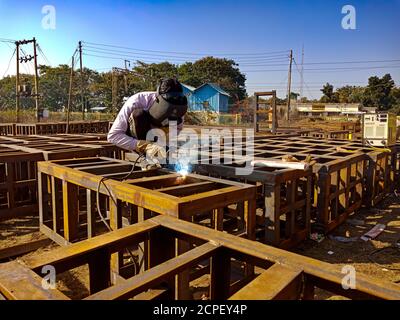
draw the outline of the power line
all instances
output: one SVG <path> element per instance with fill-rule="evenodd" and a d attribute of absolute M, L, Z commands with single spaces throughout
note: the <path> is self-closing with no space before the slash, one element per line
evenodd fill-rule
<path fill-rule="evenodd" d="M 17 40 L 2 38 L 0 38 L 0 42 L 15 43 L 16 41 Z"/>
<path fill-rule="evenodd" d="M 182 62 L 192 62 L 199 58 L 197 57 L 184 57 L 156 55 L 152 56 L 152 55 L 147 56 L 141 55 L 134 55 L 128 52 L 119 51 L 119 53 L 115 52 L 111 52 L 107 50 L 100 50 L 84 47 L 84 51 L 93 54 L 97 55 L 101 54 L 101 57 L 106 58 L 113 58 L 120 57 L 121 60 L 128 58 L 132 60 L 140 60 L 163 61 L 172 61 L 177 63 Z M 279 56 L 281 57 L 268 58 L 250 59 L 252 60 L 247 59 L 245 60 L 233 59 L 235 63 L 242 65 L 252 66 L 256 66 L 262 64 L 262 66 L 270 66 L 281 65 L 273 63 L 274 62 L 278 63 L 279 62 L 287 61 L 287 56 Z"/>
<path fill-rule="evenodd" d="M 38 43 L 37 47 L 39 51 L 39 52 L 42 56 L 47 64 L 51 66 L 51 62 L 49 61 L 41 48 L 39 44 Z"/>
<path fill-rule="evenodd" d="M 13 53 L 9 61 L 6 71 L 4 73 L 2 78 L 4 78 L 9 69 L 13 58 L 16 52 L 16 49 L 14 49 Z"/>
<path fill-rule="evenodd" d="M 149 53 L 146 52 L 169 53 L 182 54 L 200 56 L 206 54 L 195 53 L 197 54 L 189 53 L 184 53 L 165 51 L 148 50 L 134 49 L 126 47 L 107 45 L 106 46 L 114 48 L 125 48 L 128 50 L 119 50 L 104 48 L 97 46 L 89 45 L 85 45 L 86 50 L 90 52 L 100 53 L 106 55 L 114 57 L 117 56 L 125 57 L 130 56 L 137 55 L 138 51 L 147 53 L 141 53 L 141 56 L 136 56 L 137 58 L 144 59 L 148 59 L 158 57 L 162 59 L 152 59 L 155 60 L 170 60 L 166 58 L 177 58 L 172 60 L 181 61 L 185 59 L 190 60 L 196 59 L 198 57 L 188 56 L 181 56 Z M 276 54 L 273 57 L 270 53 L 268 56 L 259 56 L 263 53 L 259 53 L 254 57 L 244 56 L 236 59 L 239 64 L 244 65 L 245 63 L 249 66 L 259 67 L 260 66 L 286 66 L 286 64 L 280 64 L 262 63 L 265 62 L 278 62 L 287 60 L 287 54 Z M 353 64 L 379 63 L 388 62 L 399 62 L 400 59 L 388 59 L 386 60 L 342 61 L 310 62 L 303 64 L 308 65 L 330 65 Z M 288 51 L 280 51 L 284 53 Z"/>
<path fill-rule="evenodd" d="M 303 78 L 302 80 L 302 85 L 303 83 L 306 87 L 307 91 L 311 97 L 312 98 L 314 99 L 314 97 L 311 93 L 311 91 L 307 84 L 304 80 Z M 304 69 L 302 66 L 302 71 L 300 71 L 300 70 L 295 59 L 293 59 L 293 61 L 295 65 L 296 69 L 300 74 L 301 76 L 303 73 Z"/>
<path fill-rule="evenodd" d="M 32 65 L 33 63 L 30 59 L 26 64 L 26 68 L 24 63 L 23 65 L 26 71 L 27 70 L 28 70 L 27 73 L 30 74 L 31 74 L 31 68 L 29 68 L 33 66 L 34 69 L 34 65 Z M 21 53 L 22 52 L 24 56 L 28 56 L 26 52 L 21 48 L 20 49 Z"/>
<path fill-rule="evenodd" d="M 237 56 L 260 56 L 276 54 L 283 53 L 287 53 L 290 51 L 288 50 L 276 51 L 272 52 L 250 53 L 212 53 L 214 54 L 208 53 L 204 53 L 182 52 L 171 51 L 151 50 L 147 50 L 127 47 L 115 45 L 97 43 L 82 41 L 82 43 L 90 45 L 107 47 L 125 49 L 133 51 L 146 52 L 152 53 L 177 54 L 182 55 L 201 56 L 214 55 Z"/>
<path fill-rule="evenodd" d="M 399 68 L 400 68 L 400 65 L 394 65 L 392 66 L 380 66 L 368 67 L 340 68 L 322 68 L 308 69 L 304 69 L 304 71 L 320 71 L 326 72 L 347 71 L 356 71 L 361 70 L 378 69 Z M 281 72 L 286 71 L 288 70 L 280 69 L 273 69 L 271 70 L 242 70 L 242 72 Z"/>
<path fill-rule="evenodd" d="M 145 56 L 156 57 L 160 57 L 164 58 L 166 57 L 170 58 L 187 59 L 197 59 L 200 57 L 198 56 L 190 56 L 173 55 L 165 54 L 145 53 L 141 53 L 129 50 L 119 50 L 103 48 L 92 46 L 85 45 L 84 48 L 89 51 L 100 51 L 103 53 L 115 54 L 124 53 L 122 54 L 136 55 L 141 54 L 139 55 Z M 240 57 L 236 58 L 239 59 L 263 60 L 268 59 L 266 60 L 280 59 L 287 56 L 287 55 L 280 54 L 278 55 L 272 55 L 256 57 Z"/>

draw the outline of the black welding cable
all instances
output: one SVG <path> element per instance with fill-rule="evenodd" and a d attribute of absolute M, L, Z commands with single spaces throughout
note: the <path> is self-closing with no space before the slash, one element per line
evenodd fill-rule
<path fill-rule="evenodd" d="M 96 203 L 97 207 L 97 211 L 100 217 L 100 218 L 110 232 L 112 231 L 112 228 L 110 227 L 101 211 L 100 206 L 100 189 L 102 182 L 106 189 L 109 196 L 111 198 L 115 205 L 117 205 L 117 203 L 111 194 L 111 193 L 104 181 L 108 179 L 106 177 L 102 177 L 99 182 L 97 188 Z M 135 271 L 135 275 L 138 274 L 137 269 L 138 269 L 135 263 L 135 259 L 133 253 L 127 248 L 125 248 L 125 249 L 131 257 Z M 140 249 L 143 251 L 142 247 Z"/>
<path fill-rule="evenodd" d="M 123 177 L 117 180 L 121 181 L 126 180 L 134 171 L 137 164 L 141 158 L 145 158 L 145 154 L 141 154 L 139 155 L 138 153 L 138 157 L 133 164 L 133 165 L 130 172 L 126 175 Z"/>
<path fill-rule="evenodd" d="M 111 227 L 110 227 L 102 213 L 100 207 L 100 191 L 101 183 L 103 183 L 105 187 L 106 185 L 102 182 L 108 178 L 102 177 L 99 182 L 97 187 L 96 202 L 97 207 L 97 211 L 102 221 L 108 229 L 110 231 L 112 231 Z"/>

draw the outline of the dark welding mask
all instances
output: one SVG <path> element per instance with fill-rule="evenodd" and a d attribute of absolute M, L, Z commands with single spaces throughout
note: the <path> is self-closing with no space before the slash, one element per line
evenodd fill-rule
<path fill-rule="evenodd" d="M 188 105 L 187 98 L 183 93 L 182 87 L 180 83 L 175 79 L 166 79 L 161 81 L 157 89 L 157 93 L 155 101 L 149 109 L 148 113 L 149 113 L 151 119 L 152 125 L 159 127 L 167 127 L 170 121 L 175 121 L 179 124 L 183 122 L 182 118 L 186 113 L 188 109 Z"/>

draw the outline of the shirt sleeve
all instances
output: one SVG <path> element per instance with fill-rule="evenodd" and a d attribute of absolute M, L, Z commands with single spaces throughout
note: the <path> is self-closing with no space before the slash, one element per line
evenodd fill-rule
<path fill-rule="evenodd" d="M 183 129 L 184 125 L 184 117 L 182 117 L 182 122 L 177 126 L 178 136 L 179 134 Z"/>
<path fill-rule="evenodd" d="M 114 122 L 108 134 L 107 138 L 108 142 L 109 142 L 123 149 L 130 151 L 134 151 L 136 147 L 137 143 L 137 139 L 134 138 L 127 135 L 127 132 L 129 124 L 129 119 L 130 115 L 135 108 L 138 108 L 138 97 L 133 96 L 125 102 Z"/>

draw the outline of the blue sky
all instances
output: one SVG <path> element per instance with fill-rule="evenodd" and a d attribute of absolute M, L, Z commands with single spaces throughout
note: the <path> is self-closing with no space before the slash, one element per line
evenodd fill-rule
<path fill-rule="evenodd" d="M 147 50 L 193 53 L 222 54 L 226 53 L 246 61 L 240 64 L 240 69 L 246 73 L 249 94 L 256 90 L 277 89 L 279 96 L 284 97 L 287 80 L 287 61 L 277 59 L 267 63 L 254 60 L 254 54 L 293 50 L 295 59 L 300 65 L 302 45 L 305 52 L 304 95 L 316 98 L 320 96 L 321 83 L 330 82 L 337 86 L 347 84 L 364 85 L 370 75 L 382 75 L 389 72 L 399 86 L 400 80 L 400 0 L 358 0 L 336 1 L 330 0 L 232 1 L 176 1 L 117 1 L 53 1 L 24 1 L 0 0 L 0 38 L 19 39 L 36 37 L 45 54 L 53 65 L 69 62 L 79 40 L 89 42 L 114 45 Z M 84 55 L 84 65 L 102 71 L 115 66 L 123 67 L 123 59 L 107 59 Z M 356 8 L 356 30 L 345 30 L 341 27 L 342 7 L 348 3 Z M 43 5 L 53 5 L 56 10 L 56 30 L 46 30 L 41 27 Z M 13 44 L 0 43 L 0 78 L 5 73 L 13 50 Z M 399 61 L 353 64 L 306 65 L 307 63 L 357 61 L 371 61 L 395 60 Z M 299 73 L 294 66 L 293 77 L 293 89 L 298 92 L 300 83 Z M 319 69 L 348 67 L 354 70 L 323 70 Z M 16 73 L 14 61 L 6 74 Z M 391 66 L 387 68 L 365 69 L 382 66 Z M 24 50 L 29 54 L 31 48 L 27 46 Z M 93 56 L 101 54 L 92 52 Z M 284 55 L 280 53 L 273 56 Z"/>

